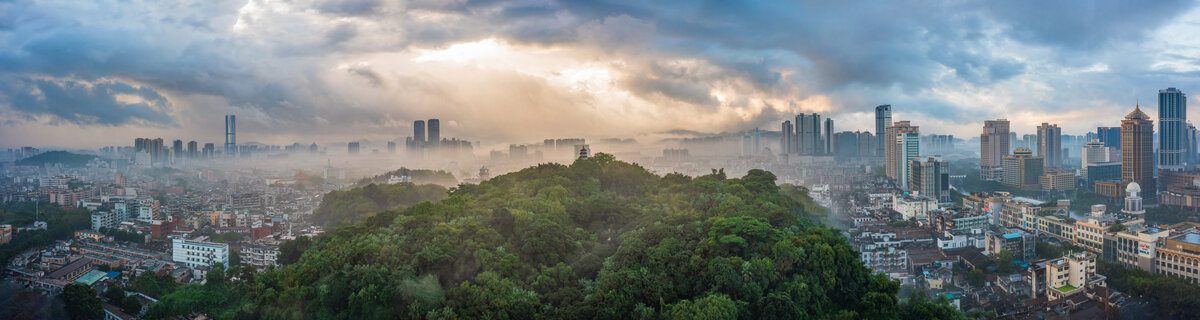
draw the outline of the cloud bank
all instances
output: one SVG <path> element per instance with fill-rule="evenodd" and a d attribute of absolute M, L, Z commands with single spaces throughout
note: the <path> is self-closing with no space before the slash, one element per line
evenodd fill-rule
<path fill-rule="evenodd" d="M 871 109 L 875 104 L 892 103 L 898 119 L 910 119 L 927 131 L 974 136 L 984 118 L 1013 118 L 1015 130 L 1028 132 L 1040 121 L 1058 122 L 1070 133 L 1080 134 L 1098 125 L 1114 125 L 1136 99 L 1152 101 L 1156 90 L 1173 85 L 1191 93 L 1200 76 L 1200 10 L 1186 0 L 1145 3 L 1117 1 L 1059 4 L 1030 1 L 931 1 L 915 3 L 796 1 L 371 1 L 42 1 L 0 1 L 0 132 L 6 145 L 124 144 L 137 133 L 204 141 L 220 141 L 222 114 L 239 114 L 242 139 L 279 143 L 404 137 L 410 133 L 413 119 L 442 118 L 444 135 L 496 143 L 534 141 L 550 137 L 579 136 L 603 138 L 680 129 L 713 132 L 775 127 L 797 112 L 819 112 L 835 119 L 839 130 L 872 129 Z M 87 132 L 121 132 L 131 136 L 98 138 Z"/>

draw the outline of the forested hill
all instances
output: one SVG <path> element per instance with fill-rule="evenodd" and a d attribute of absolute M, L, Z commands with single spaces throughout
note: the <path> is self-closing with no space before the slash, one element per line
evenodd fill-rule
<path fill-rule="evenodd" d="M 458 185 L 458 180 L 449 172 L 440 170 L 416 169 L 411 169 L 402 167 L 402 168 L 369 178 L 362 179 L 356 183 L 356 186 L 365 186 L 369 184 L 385 184 L 391 176 L 401 177 L 402 176 L 407 176 L 411 178 L 411 182 L 419 185 L 424 184 L 435 184 L 447 187 L 452 187 Z"/>
<path fill-rule="evenodd" d="M 371 214 L 386 210 L 401 209 L 426 201 L 438 201 L 446 197 L 447 188 L 435 184 L 417 185 L 412 183 L 380 184 L 371 183 L 365 186 L 344 190 L 335 190 L 326 194 L 310 219 L 313 223 L 329 228 L 335 227 L 340 223 L 353 225 L 359 223 Z"/>
<path fill-rule="evenodd" d="M 848 319 L 955 319 L 964 317 L 949 305 L 923 300 L 901 304 L 896 297 L 899 284 L 864 267 L 847 241 L 835 231 L 810 223 L 803 203 L 781 193 L 772 173 L 754 169 L 742 178 L 726 178 L 723 172 L 695 178 L 674 174 L 659 177 L 638 166 L 614 160 L 611 155 L 601 154 L 569 165 L 545 164 L 496 177 L 479 185 L 463 185 L 451 190 L 446 199 L 373 215 L 362 224 L 328 233 L 313 241 L 299 240 L 284 244 L 289 250 L 308 247 L 299 260 L 278 270 L 255 274 L 234 269 L 227 273 L 213 272 L 208 284 L 183 286 L 149 307 L 151 319 L 203 310 L 219 318 L 312 319 L 384 319 L 407 318 L 452 319 L 793 319 L 825 318 Z M 241 280 L 225 280 L 233 273 Z"/>
<path fill-rule="evenodd" d="M 93 155 L 86 155 L 73 153 L 65 151 L 49 151 L 19 160 L 14 164 L 24 166 L 42 166 L 46 164 L 61 164 L 67 167 L 85 167 L 89 162 L 97 157 Z"/>

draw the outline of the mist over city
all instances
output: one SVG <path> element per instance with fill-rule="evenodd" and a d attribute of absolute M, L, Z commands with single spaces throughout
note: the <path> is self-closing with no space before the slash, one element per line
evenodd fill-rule
<path fill-rule="evenodd" d="M 1050 3 L 1033 1 L 822 2 L 818 1 L 388 1 L 380 0 L 50 1 L 0 1 L 0 319 L 1138 319 L 1189 319 L 1200 312 L 1200 132 L 1188 117 L 1187 95 L 1200 89 L 1200 9 L 1194 1 Z"/>

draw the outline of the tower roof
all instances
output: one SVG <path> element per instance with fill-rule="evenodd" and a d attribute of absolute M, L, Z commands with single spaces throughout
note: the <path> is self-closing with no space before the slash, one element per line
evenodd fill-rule
<path fill-rule="evenodd" d="M 1140 106 L 1135 105 L 1135 110 L 1134 110 L 1126 116 L 1126 119 L 1133 119 L 1148 120 L 1151 118 L 1150 117 L 1140 110 Z"/>

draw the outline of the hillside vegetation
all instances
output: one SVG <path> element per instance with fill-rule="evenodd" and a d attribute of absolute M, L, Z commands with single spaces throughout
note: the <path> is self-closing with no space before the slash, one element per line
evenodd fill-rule
<path fill-rule="evenodd" d="M 89 162 L 97 157 L 93 155 L 86 155 L 73 153 L 65 151 L 49 151 L 19 160 L 14 164 L 22 166 L 43 166 L 46 164 L 61 164 L 66 167 L 84 167 Z"/>
<path fill-rule="evenodd" d="M 411 178 L 411 182 L 419 185 L 424 184 L 435 184 L 447 187 L 452 187 L 458 185 L 458 180 L 449 172 L 440 170 L 416 169 L 411 169 L 402 167 L 402 168 L 369 178 L 362 179 L 355 184 L 358 186 L 364 186 L 370 184 L 385 184 L 391 176 L 401 177 L 402 176 L 407 176 Z"/>
<path fill-rule="evenodd" d="M 362 187 L 330 192 L 323 197 L 321 202 L 311 217 L 313 223 L 327 227 L 333 227 L 341 223 L 352 225 L 362 222 L 369 215 L 380 211 L 402 209 L 426 201 L 439 201 L 447 196 L 447 188 L 437 185 L 416 185 L 412 183 L 386 184 L 378 185 L 373 183 Z"/>
<path fill-rule="evenodd" d="M 614 160 L 611 155 L 599 154 L 571 165 L 545 164 L 493 178 L 479 185 L 464 185 L 451 189 L 447 199 L 374 214 L 362 223 L 288 246 L 306 248 L 295 263 L 256 275 L 239 268 L 213 272 L 207 285 L 184 285 L 148 308 L 150 319 L 204 310 L 220 319 L 394 319 L 398 318 L 469 319 L 958 319 L 964 316 L 946 303 L 921 299 L 901 304 L 896 297 L 899 284 L 862 266 L 858 254 L 839 233 L 810 222 L 803 198 L 781 194 L 772 173 L 754 169 L 742 178 L 727 178 L 722 171 L 693 179 L 676 173 L 659 177 L 636 165 Z"/>

